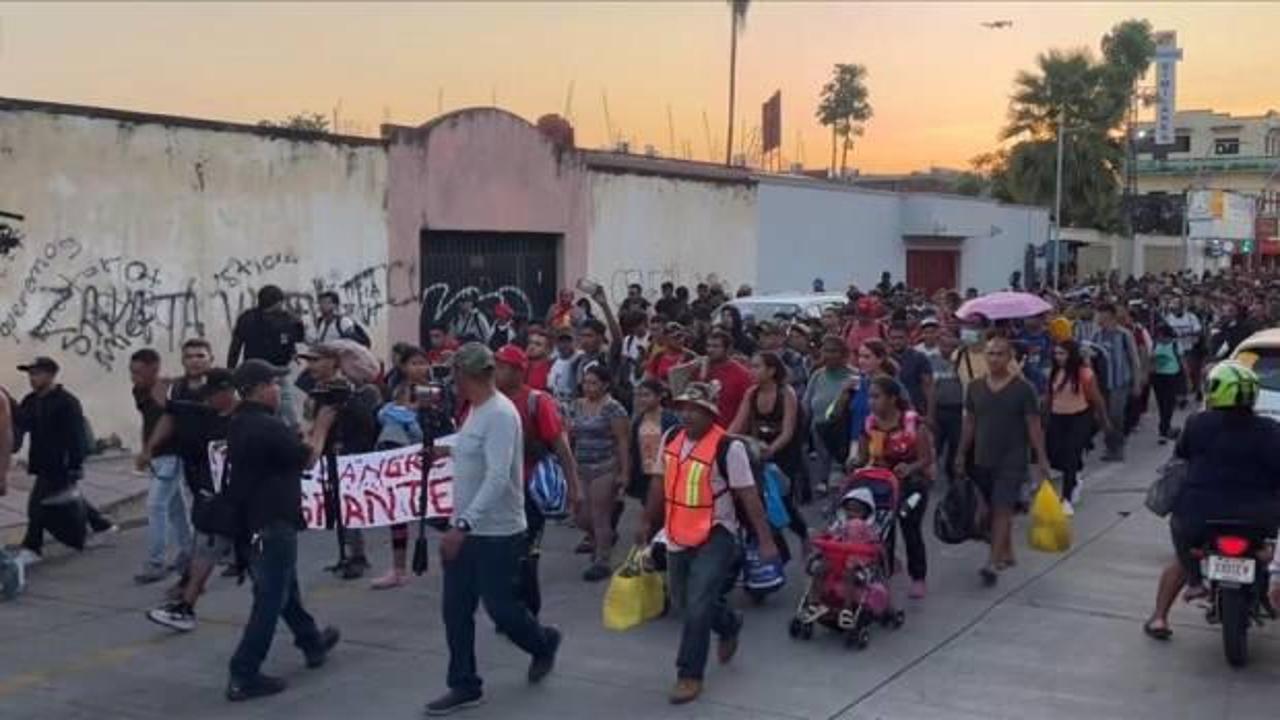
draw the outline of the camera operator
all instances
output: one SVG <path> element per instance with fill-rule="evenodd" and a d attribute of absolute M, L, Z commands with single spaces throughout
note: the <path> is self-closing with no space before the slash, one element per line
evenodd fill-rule
<path fill-rule="evenodd" d="M 377 414 L 383 400 L 379 387 L 371 383 L 355 386 L 343 375 L 340 366 L 340 351 L 332 344 L 316 344 L 298 355 L 306 362 L 307 371 L 314 381 L 306 406 L 305 417 L 310 419 L 315 417 L 319 408 L 334 407 L 337 417 L 324 450 L 338 455 L 365 453 L 375 450 L 379 432 Z M 359 530 L 343 529 L 344 557 L 334 571 L 342 578 L 350 580 L 360 578 L 370 566 L 365 553 L 363 534 Z"/>
<path fill-rule="evenodd" d="M 331 626 L 321 630 L 302 604 L 297 577 L 297 532 L 305 527 L 301 511 L 301 474 L 318 459 L 339 413 L 332 405 L 318 410 L 309 436 L 304 442 L 277 416 L 282 392 L 280 381 L 289 371 L 256 359 L 241 363 L 232 377 L 243 400 L 230 420 L 228 432 L 229 493 L 241 522 L 240 535 L 251 541 L 247 559 L 253 581 L 253 606 L 240 642 L 229 664 L 230 678 L 225 697 L 234 702 L 273 695 L 285 690 L 285 681 L 261 674 L 260 668 L 270 648 L 278 622 L 282 617 L 293 633 L 295 645 L 304 652 L 307 668 L 320 668 L 339 639 L 339 631 Z"/>

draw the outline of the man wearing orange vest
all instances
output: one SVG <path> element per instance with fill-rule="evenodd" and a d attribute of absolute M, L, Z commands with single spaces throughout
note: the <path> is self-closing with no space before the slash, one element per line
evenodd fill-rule
<path fill-rule="evenodd" d="M 715 422 L 719 414 L 715 385 L 691 383 L 675 401 L 685 429 L 674 433 L 663 449 L 664 483 L 652 483 L 637 541 L 647 544 L 658 527 L 664 528 L 667 537 L 668 573 L 673 609 L 684 609 L 684 623 L 677 660 L 677 682 L 669 698 L 674 705 L 696 700 L 701 691 L 712 631 L 719 637 L 718 656 L 721 663 L 728 663 L 736 652 L 743 618 L 729 608 L 724 596 L 739 550 L 737 541 L 739 522 L 735 504 L 742 509 L 760 544 L 760 556 L 768 563 L 779 556 L 754 480 L 749 455 L 743 442 L 730 436 Z"/>

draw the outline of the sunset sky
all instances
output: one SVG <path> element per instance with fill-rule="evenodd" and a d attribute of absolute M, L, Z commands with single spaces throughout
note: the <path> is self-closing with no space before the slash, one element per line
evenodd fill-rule
<path fill-rule="evenodd" d="M 708 159 L 705 111 L 717 155 L 724 153 L 730 11 L 723 0 L 696 2 L 316 3 L 0 4 L 0 95 L 250 122 L 306 110 L 339 114 L 341 130 L 374 135 L 382 121 L 418 125 L 443 110 L 496 103 L 529 119 L 564 110 L 570 83 L 574 87 L 570 112 L 580 146 L 601 147 L 608 141 L 602 96 L 607 95 L 613 134 L 669 154 L 668 106 L 673 116 L 677 156 L 689 145 L 696 159 Z M 853 163 L 865 172 L 894 172 L 938 166 L 965 167 L 971 157 L 994 146 L 1016 70 L 1032 67 L 1036 54 L 1048 48 L 1093 47 L 1112 24 L 1128 17 L 1146 17 L 1159 29 L 1176 29 L 1186 57 L 1179 69 L 1178 106 L 1253 114 L 1280 107 L 1280 3 L 1010 3 L 948 3 L 770 2 L 754 1 L 740 45 L 738 115 L 746 133 L 759 124 L 760 105 L 774 89 L 782 89 L 784 155 L 818 168 L 828 162 L 831 136 L 813 120 L 819 90 L 837 61 L 867 65 L 874 116 L 853 153 Z M 981 20 L 1012 19 L 1011 30 L 986 30 Z"/>

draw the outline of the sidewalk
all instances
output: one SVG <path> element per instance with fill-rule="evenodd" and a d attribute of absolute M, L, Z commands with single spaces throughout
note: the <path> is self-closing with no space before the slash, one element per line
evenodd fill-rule
<path fill-rule="evenodd" d="M 149 477 L 133 473 L 131 456 L 117 451 L 90 458 L 85 465 L 85 476 L 79 486 L 87 499 L 106 514 L 114 516 L 116 511 L 134 501 L 144 498 L 149 488 Z M 17 544 L 25 531 L 29 491 L 34 479 L 26 474 L 25 469 L 16 465 L 9 472 L 9 487 L 7 495 L 0 497 L 0 545 Z M 114 517 L 117 522 L 125 518 Z"/>

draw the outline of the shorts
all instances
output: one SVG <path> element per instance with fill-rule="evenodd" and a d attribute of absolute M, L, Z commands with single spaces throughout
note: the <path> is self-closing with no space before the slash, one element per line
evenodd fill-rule
<path fill-rule="evenodd" d="M 990 468 L 974 468 L 972 472 L 974 482 L 992 509 L 1015 510 L 1023 500 L 1022 488 L 1031 480 L 1027 465 Z"/>
<path fill-rule="evenodd" d="M 192 551 L 193 561 L 200 561 L 212 564 L 219 562 L 233 553 L 233 543 L 231 539 L 220 535 L 211 535 L 196 531 L 193 538 Z"/>

